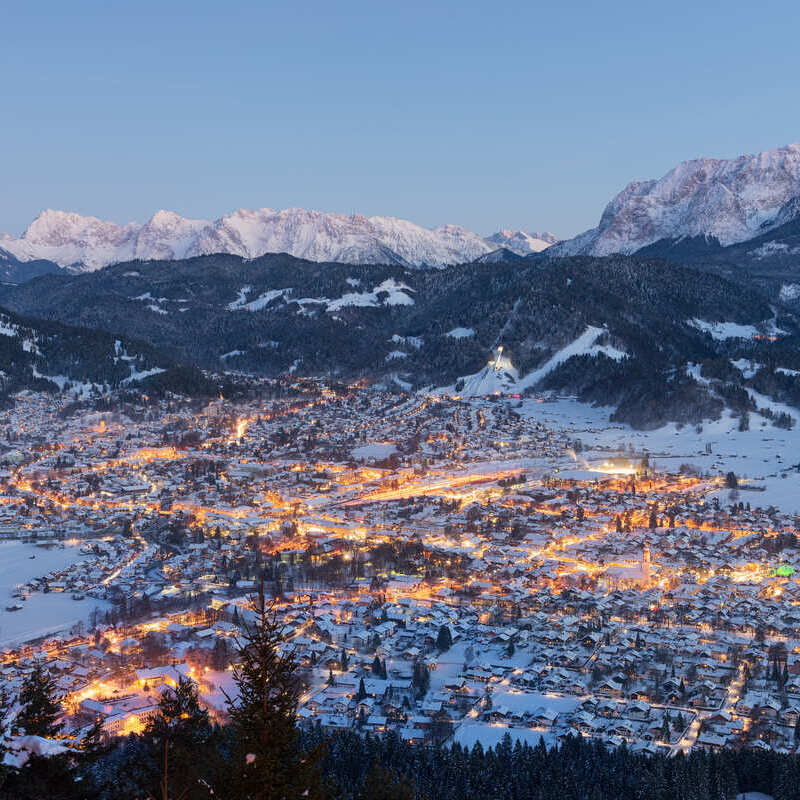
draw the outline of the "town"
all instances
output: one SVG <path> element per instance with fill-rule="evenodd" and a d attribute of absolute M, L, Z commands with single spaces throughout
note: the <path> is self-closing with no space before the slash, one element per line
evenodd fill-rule
<path fill-rule="evenodd" d="M 295 652 L 305 685 L 298 713 L 300 725 L 377 734 L 392 730 L 408 741 L 494 746 L 504 738 L 553 745 L 575 734 L 650 753 L 748 747 L 794 753 L 800 743 L 800 595 L 797 520 L 773 507 L 763 508 L 734 473 L 663 461 L 657 452 L 635 452 L 587 440 L 579 428 L 542 423 L 549 402 L 544 398 L 425 396 L 306 379 L 254 382 L 247 399 L 206 402 L 175 397 L 158 400 L 132 394 L 81 402 L 28 393 L 0 415 L 0 573 L 8 591 L 0 615 L 0 673 L 3 694 L 11 698 L 34 669 L 45 669 L 56 679 L 67 740 L 79 740 L 99 720 L 108 737 L 141 731 L 158 709 L 161 688 L 190 678 L 213 718 L 224 722 L 239 631 L 253 618 L 251 595 L 263 585 L 285 630 L 283 646 Z"/>

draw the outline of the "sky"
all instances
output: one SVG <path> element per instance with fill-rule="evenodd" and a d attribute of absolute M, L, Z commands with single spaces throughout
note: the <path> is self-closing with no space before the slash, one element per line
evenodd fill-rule
<path fill-rule="evenodd" d="M 4 4 L 0 63 L 0 230 L 18 235 L 43 208 L 56 208 L 123 222 L 144 220 L 161 207 L 189 217 L 213 218 L 237 208 L 293 207 L 408 218 L 429 227 L 455 222 L 484 235 L 505 227 L 571 236 L 596 224 L 607 202 L 630 181 L 659 177 L 679 161 L 702 156 L 729 157 L 800 141 L 800 48 L 796 47 L 800 8 L 796 0 L 655 3 L 608 0 L 604 2 L 418 2 L 414 0 L 263 2 L 42 1 Z"/>

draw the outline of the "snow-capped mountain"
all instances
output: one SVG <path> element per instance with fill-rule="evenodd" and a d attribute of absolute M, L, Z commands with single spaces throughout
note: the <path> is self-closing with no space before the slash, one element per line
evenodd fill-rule
<path fill-rule="evenodd" d="M 225 252 L 252 259 L 268 253 L 284 252 L 313 261 L 332 261 L 354 264 L 384 263 L 412 267 L 436 267 L 469 262 L 503 246 L 521 255 L 542 250 L 557 239 L 550 234 L 530 234 L 519 231 L 503 231 L 487 239 L 456 225 L 447 225 L 431 230 L 409 221 L 390 217 L 370 217 L 328 213 L 296 208 L 278 211 L 266 209 L 239 210 L 215 220 L 191 220 L 168 211 L 158 211 L 146 224 L 130 223 L 123 225 L 77 214 L 50 210 L 42 212 L 19 238 L 0 233 L 0 247 L 21 261 L 45 259 L 77 271 L 91 271 L 112 264 L 134 259 L 151 260 L 178 259 Z"/>
<path fill-rule="evenodd" d="M 560 240 L 551 232 L 535 233 L 527 233 L 523 231 L 504 229 L 486 238 L 487 242 L 494 245 L 498 248 L 502 247 L 523 256 L 532 253 L 541 252 Z"/>
<path fill-rule="evenodd" d="M 675 240 L 690 237 L 706 237 L 715 239 L 723 246 L 739 243 L 763 234 L 786 223 L 800 212 L 800 142 L 776 149 L 732 159 L 700 159 L 683 162 L 658 180 L 631 183 L 608 204 L 597 227 L 557 245 L 552 252 L 556 255 L 608 255 L 614 253 L 630 254 L 662 240 Z"/>

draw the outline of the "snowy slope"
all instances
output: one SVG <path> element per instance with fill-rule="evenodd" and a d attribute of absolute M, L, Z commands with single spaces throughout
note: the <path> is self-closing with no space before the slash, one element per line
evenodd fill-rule
<path fill-rule="evenodd" d="M 629 254 L 661 240 L 689 237 L 714 237 L 724 246 L 745 241 L 787 222 L 796 216 L 800 207 L 800 142 L 777 149 L 731 159 L 698 159 L 681 163 L 658 180 L 631 183 L 608 204 L 597 227 L 556 246 L 552 251 L 557 255 L 608 255 L 614 253 Z"/>
<path fill-rule="evenodd" d="M 500 351 L 496 351 L 487 366 L 475 374 L 460 377 L 454 385 L 437 390 L 441 394 L 458 394 L 463 396 L 474 397 L 496 394 L 518 393 L 534 387 L 558 366 L 574 356 L 583 355 L 593 356 L 601 354 L 618 361 L 629 354 L 609 345 L 598 345 L 597 340 L 607 333 L 607 329 L 588 325 L 584 332 L 573 341 L 554 353 L 544 364 L 521 378 L 518 371 L 509 358 Z M 467 329 L 453 329 L 458 332 Z M 453 335 L 453 330 L 446 335 Z"/>
<path fill-rule="evenodd" d="M 627 354 L 608 345 L 596 345 L 597 340 L 605 333 L 607 333 L 606 329 L 593 326 L 587 326 L 586 330 L 576 339 L 555 353 L 541 366 L 527 375 L 519 384 L 520 390 L 534 387 L 558 366 L 574 356 L 583 355 L 594 355 L 603 354 L 615 360 L 619 360 L 627 356 Z"/>
<path fill-rule="evenodd" d="M 518 371 L 507 356 L 503 356 L 502 347 L 495 350 L 492 357 L 487 366 L 472 375 L 460 377 L 454 385 L 435 391 L 444 394 L 456 394 L 469 397 L 473 397 L 512 393 L 516 391 L 516 383 L 518 379 Z"/>
<path fill-rule="evenodd" d="M 556 238 L 550 234 L 534 234 L 505 230 L 487 239 L 457 225 L 447 225 L 431 230 L 409 221 L 395 218 L 337 214 L 294 208 L 278 211 L 265 208 L 256 210 L 237 210 L 216 220 L 187 219 L 168 211 L 158 211 L 143 225 L 134 222 L 123 225 L 66 212 L 49 210 L 42 212 L 19 238 L 0 233 L 0 247 L 21 261 L 43 259 L 80 271 L 88 271 L 133 259 L 152 260 L 178 259 L 214 253 L 228 253 L 247 258 L 282 252 L 313 261 L 332 261 L 355 264 L 379 263 L 418 267 L 436 267 L 473 261 L 503 246 L 521 255 L 543 250 Z"/>

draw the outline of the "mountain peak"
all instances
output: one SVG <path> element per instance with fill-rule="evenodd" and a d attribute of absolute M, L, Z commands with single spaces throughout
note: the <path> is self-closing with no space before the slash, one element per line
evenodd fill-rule
<path fill-rule="evenodd" d="M 172 211 L 162 209 L 155 212 L 150 218 L 148 224 L 153 225 L 171 225 L 185 220 L 184 218 Z"/>
<path fill-rule="evenodd" d="M 744 241 L 781 224 L 791 201 L 800 195 L 800 142 L 753 155 L 744 155 L 730 159 L 701 158 L 681 162 L 659 179 L 629 183 L 607 206 L 597 227 L 557 246 L 554 255 L 586 254 L 603 256 L 618 253 L 629 254 L 661 240 L 691 237 L 713 237 L 724 246 Z"/>
<path fill-rule="evenodd" d="M 503 248 L 522 256 L 542 251 L 559 241 L 553 234 L 528 233 L 523 231 L 507 229 L 502 229 L 485 240 L 499 248 Z"/>

